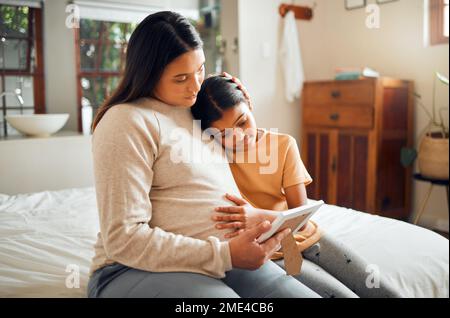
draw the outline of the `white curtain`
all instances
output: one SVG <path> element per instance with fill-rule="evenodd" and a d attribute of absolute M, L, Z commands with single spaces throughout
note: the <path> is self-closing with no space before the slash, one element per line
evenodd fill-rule
<path fill-rule="evenodd" d="M 125 3 L 107 2 L 100 2 L 81 0 L 74 0 L 72 3 L 78 6 L 80 15 L 81 18 L 94 20 L 105 21 L 129 23 L 138 22 L 142 21 L 147 15 L 161 11 L 169 10 L 177 12 L 191 19 L 198 20 L 199 16 L 199 9 L 179 9 L 163 6 L 146 5 Z"/>
<path fill-rule="evenodd" d="M 0 0 L 0 4 L 4 5 L 19 6 L 25 6 L 35 8 L 40 8 L 42 5 L 42 0 Z"/>

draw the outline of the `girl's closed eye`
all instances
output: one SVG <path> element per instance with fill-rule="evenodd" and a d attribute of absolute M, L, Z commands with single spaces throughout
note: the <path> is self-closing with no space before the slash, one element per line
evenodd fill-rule
<path fill-rule="evenodd" d="M 242 127 L 246 126 L 246 125 L 248 122 L 248 115 L 246 114 L 244 114 L 238 121 L 235 125 L 235 127 Z"/>
<path fill-rule="evenodd" d="M 180 77 L 175 79 L 175 83 L 183 83 L 187 80 L 187 76 L 182 76 L 184 77 Z"/>
<path fill-rule="evenodd" d="M 241 121 L 237 126 L 239 127 L 243 127 L 247 124 L 247 120 L 243 120 L 245 121 Z"/>

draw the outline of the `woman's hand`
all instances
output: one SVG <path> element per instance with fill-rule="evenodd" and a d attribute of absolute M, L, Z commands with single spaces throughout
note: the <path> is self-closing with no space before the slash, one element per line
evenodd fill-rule
<path fill-rule="evenodd" d="M 217 212 L 222 212 L 219 214 L 217 213 L 212 216 L 213 220 L 220 223 L 216 224 L 216 229 L 230 229 L 234 230 L 225 235 L 225 238 L 232 238 L 242 233 L 245 229 L 249 229 L 265 221 L 272 223 L 276 216 L 274 212 L 255 208 L 243 199 L 226 193 L 226 198 L 236 204 L 238 206 L 219 207 L 214 210 Z"/>
<path fill-rule="evenodd" d="M 232 264 L 233 268 L 239 268 L 249 270 L 258 270 L 266 261 L 270 259 L 273 254 L 281 248 L 281 242 L 286 236 L 290 234 L 290 229 L 288 228 L 279 232 L 263 243 L 262 244 L 258 243 L 256 239 L 261 235 L 271 229 L 271 226 L 268 220 L 250 229 L 246 230 L 240 235 L 232 239 L 228 242 L 229 246 Z"/>
<path fill-rule="evenodd" d="M 230 79 L 235 83 L 239 86 L 238 87 L 243 93 L 248 102 L 248 107 L 249 105 L 250 110 L 253 110 L 253 106 L 251 100 L 251 98 L 246 88 L 247 87 L 244 87 L 242 83 L 238 78 L 234 77 L 226 72 L 223 72 L 222 75 Z"/>

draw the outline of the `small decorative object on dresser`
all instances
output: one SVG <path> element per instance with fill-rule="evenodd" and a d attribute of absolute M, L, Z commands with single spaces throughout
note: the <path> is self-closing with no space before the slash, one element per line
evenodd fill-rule
<path fill-rule="evenodd" d="M 365 7 L 366 5 L 366 0 L 345 0 L 345 7 L 347 10 L 351 10 Z"/>
<path fill-rule="evenodd" d="M 308 187 L 308 194 L 313 199 L 322 199 L 328 203 L 397 219 L 408 220 L 410 216 L 412 167 L 404 167 L 401 163 L 401 149 L 413 146 L 413 113 L 414 109 L 413 82 L 382 77 L 349 81 L 326 81 L 305 83 L 303 95 L 302 156 L 315 182 Z"/>
<path fill-rule="evenodd" d="M 379 4 L 383 4 L 397 1 L 399 0 L 377 0 L 376 3 Z"/>

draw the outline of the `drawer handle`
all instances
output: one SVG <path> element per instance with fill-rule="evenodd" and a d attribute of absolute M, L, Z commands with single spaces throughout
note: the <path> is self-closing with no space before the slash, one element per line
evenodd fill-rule
<path fill-rule="evenodd" d="M 334 113 L 332 114 L 331 114 L 329 118 L 334 121 L 338 121 L 340 117 L 339 113 Z"/>
<path fill-rule="evenodd" d="M 332 90 L 331 95 L 333 98 L 337 98 L 341 97 L 341 92 L 339 91 L 333 91 Z"/>

